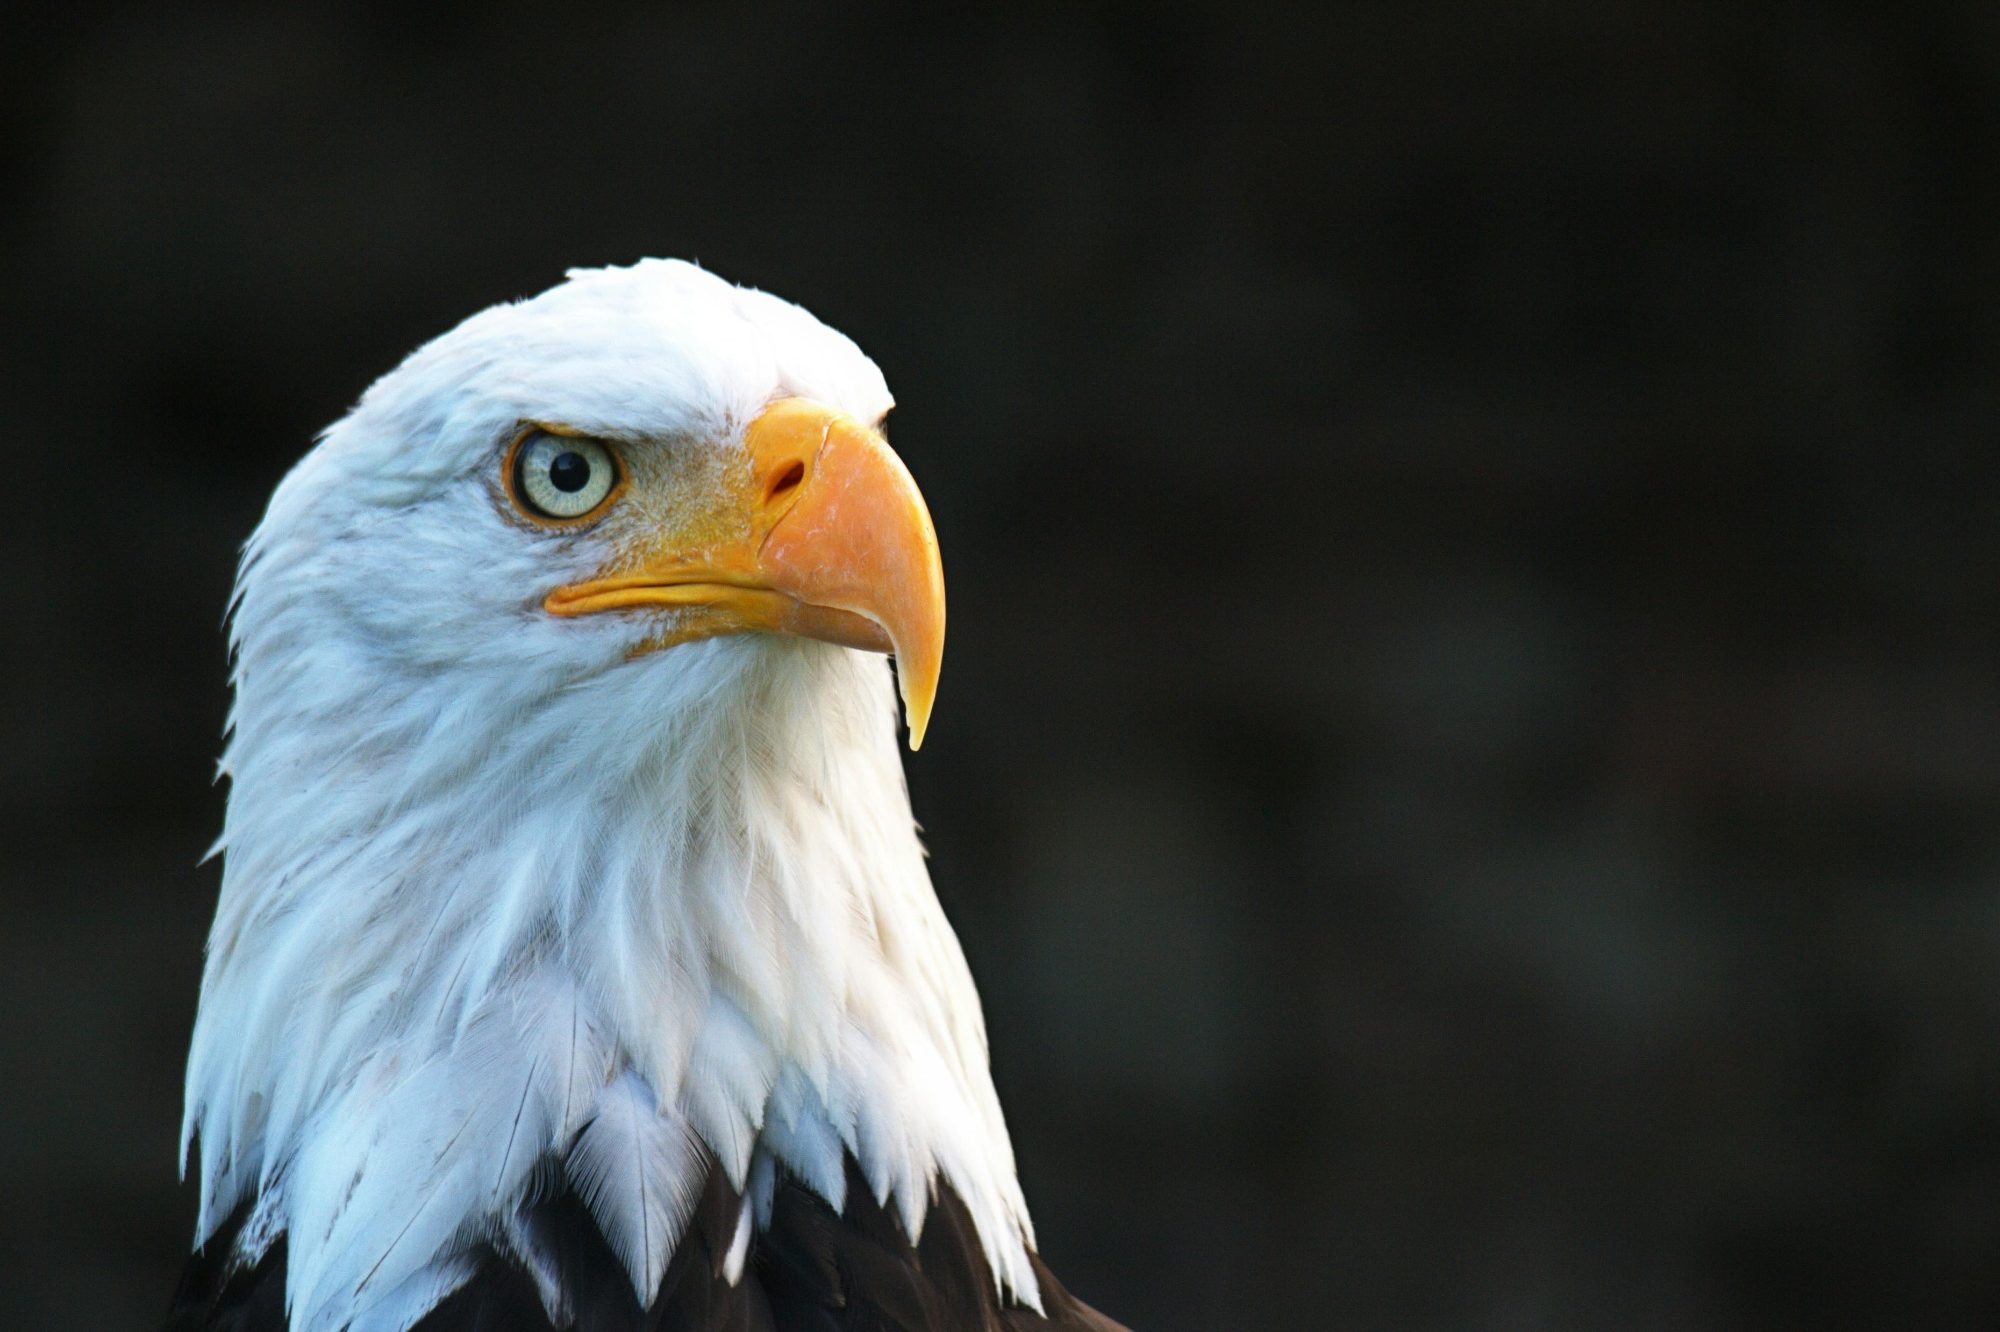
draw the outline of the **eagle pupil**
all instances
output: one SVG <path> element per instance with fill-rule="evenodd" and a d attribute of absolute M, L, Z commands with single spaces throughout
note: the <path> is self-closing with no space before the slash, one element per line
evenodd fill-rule
<path fill-rule="evenodd" d="M 582 489 L 588 482 L 591 470 L 590 462 L 577 452 L 568 451 L 559 455 L 550 462 L 548 474 L 550 482 L 559 490 L 566 493 L 573 493 Z"/>

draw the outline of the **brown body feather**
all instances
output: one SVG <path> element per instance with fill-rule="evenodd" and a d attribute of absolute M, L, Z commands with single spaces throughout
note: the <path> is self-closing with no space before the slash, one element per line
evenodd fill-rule
<path fill-rule="evenodd" d="M 876 1202 L 850 1160 L 846 1208 L 840 1213 L 797 1180 L 780 1174 L 769 1227 L 754 1237 L 739 1282 L 730 1283 L 723 1272 L 741 1201 L 719 1169 L 712 1169 L 699 1203 L 651 1304 L 642 1310 L 624 1270 L 580 1200 L 568 1192 L 533 1205 L 524 1219 L 537 1247 L 554 1258 L 573 1316 L 559 1325 L 550 1322 L 533 1281 L 511 1257 L 486 1249 L 474 1277 L 422 1319 L 413 1332 L 848 1332 L 1124 1332 L 1124 1328 L 1070 1296 L 1037 1256 L 1030 1254 L 1047 1315 L 1001 1298 L 965 1204 L 942 1182 L 919 1239 L 913 1244 L 894 1215 Z M 255 1267 L 231 1266 L 241 1212 L 189 1260 L 165 1332 L 284 1332 L 285 1251 L 282 1237 Z"/>

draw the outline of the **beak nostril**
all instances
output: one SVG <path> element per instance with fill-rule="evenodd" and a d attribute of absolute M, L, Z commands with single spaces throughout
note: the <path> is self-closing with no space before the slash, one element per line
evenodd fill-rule
<path fill-rule="evenodd" d="M 781 470 L 773 479 L 767 489 L 766 503 L 774 502 L 782 498 L 801 484 L 805 475 L 805 466 L 803 462 L 795 460 Z"/>

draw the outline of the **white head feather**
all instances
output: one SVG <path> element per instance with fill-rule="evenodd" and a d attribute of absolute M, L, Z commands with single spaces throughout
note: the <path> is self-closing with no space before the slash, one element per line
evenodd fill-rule
<path fill-rule="evenodd" d="M 284 480 L 247 548 L 236 590 L 224 877 L 189 1063 L 183 1149 L 200 1142 L 200 1241 L 245 1204 L 244 1258 L 286 1234 L 294 1328 L 406 1328 L 466 1277 L 473 1243 L 508 1243 L 536 1161 L 560 1157 L 643 1295 L 651 1294 L 699 1188 L 703 1149 L 767 1207 L 773 1167 L 790 1169 L 839 1207 L 845 1150 L 916 1235 L 938 1176 L 964 1197 L 1001 1287 L 1039 1305 L 1026 1253 L 1032 1234 L 990 1074 L 977 994 L 928 880 L 903 781 L 887 659 L 815 641 L 752 633 L 633 655 L 654 625 L 646 613 L 558 619 L 541 609 L 544 592 L 606 563 L 594 534 L 530 532 L 495 504 L 496 457 L 521 420 L 553 420 L 648 447 L 729 451 L 765 403 L 800 395 L 872 422 L 892 403 L 879 370 L 853 343 L 795 306 L 674 261 L 581 272 L 539 297 L 479 313 L 381 379 Z"/>

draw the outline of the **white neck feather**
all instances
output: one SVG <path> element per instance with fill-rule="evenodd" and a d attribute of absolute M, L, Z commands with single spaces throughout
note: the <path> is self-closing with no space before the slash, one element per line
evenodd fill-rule
<path fill-rule="evenodd" d="M 224 771 L 232 778 L 224 879 L 189 1066 L 184 1139 L 201 1143 L 201 1238 L 254 1199 L 242 1246 L 252 1254 L 286 1233 L 293 1327 L 406 1327 L 466 1277 L 473 1243 L 516 1241 L 511 1222 L 539 1161 L 561 1159 L 644 1296 L 657 1284 L 712 1154 L 767 1221 L 772 1172 L 783 1166 L 840 1207 L 846 1152 L 915 1236 L 940 1175 L 965 1200 L 1002 1289 L 1039 1305 L 1026 1251 L 1033 1238 L 990 1074 L 978 996 L 928 880 L 896 752 L 894 696 L 886 660 L 812 642 L 755 637 L 708 641 L 624 663 L 553 691 L 503 662 L 395 663 L 362 632 L 327 638 L 324 618 L 248 587 L 238 612 L 238 695 Z"/>

